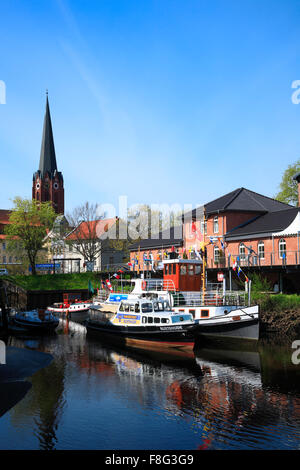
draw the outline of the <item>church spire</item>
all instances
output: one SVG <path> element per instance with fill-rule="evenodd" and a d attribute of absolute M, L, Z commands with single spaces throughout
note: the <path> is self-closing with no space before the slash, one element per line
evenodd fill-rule
<path fill-rule="evenodd" d="M 47 171 L 50 175 L 54 175 L 55 169 L 57 172 L 57 167 L 55 151 L 51 119 L 49 106 L 48 95 L 48 89 L 46 92 L 46 110 L 44 120 L 42 140 L 40 156 L 39 170 L 43 177 Z"/>
<path fill-rule="evenodd" d="M 54 143 L 48 97 L 48 90 L 46 93 L 46 110 L 44 120 L 42 140 L 39 168 L 33 175 L 32 198 L 38 201 L 45 202 L 51 202 L 53 207 L 57 214 L 64 214 L 64 184 L 62 172 L 57 171 L 57 167 Z"/>

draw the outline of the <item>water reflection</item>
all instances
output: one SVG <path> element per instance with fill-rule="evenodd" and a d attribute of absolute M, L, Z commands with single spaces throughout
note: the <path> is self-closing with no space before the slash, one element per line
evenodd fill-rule
<path fill-rule="evenodd" d="M 291 364 L 291 351 L 289 346 L 280 347 L 261 342 L 255 350 L 220 346 L 204 346 L 193 354 L 165 354 L 113 347 L 86 337 L 85 330 L 81 325 L 63 322 L 56 336 L 31 339 L 11 338 L 11 344 L 50 353 L 54 356 L 54 362 L 31 377 L 32 387 L 24 399 L 10 411 L 12 426 L 16 429 L 22 427 L 33 436 L 26 444 L 28 448 L 53 449 L 260 449 L 298 449 L 300 436 L 300 396 L 299 367 Z M 0 432 L 0 442 L 6 436 Z"/>

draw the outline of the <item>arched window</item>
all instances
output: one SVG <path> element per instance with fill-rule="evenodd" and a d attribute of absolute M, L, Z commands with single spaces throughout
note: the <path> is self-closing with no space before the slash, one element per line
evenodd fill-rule
<path fill-rule="evenodd" d="M 219 229 L 218 216 L 215 216 L 214 219 L 213 223 L 213 227 L 214 233 L 218 233 L 219 231 Z"/>
<path fill-rule="evenodd" d="M 264 243 L 265 242 L 261 241 L 258 244 L 258 255 L 259 259 L 263 259 L 265 258 Z"/>
<path fill-rule="evenodd" d="M 285 239 L 280 239 L 279 242 L 279 256 L 281 259 L 286 257 L 286 243 Z"/>
<path fill-rule="evenodd" d="M 242 242 L 239 246 L 239 254 L 240 260 L 245 260 L 246 258 L 246 251 L 245 246 Z"/>

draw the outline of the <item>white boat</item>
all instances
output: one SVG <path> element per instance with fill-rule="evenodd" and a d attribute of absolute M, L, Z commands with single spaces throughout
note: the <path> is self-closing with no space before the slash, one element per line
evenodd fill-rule
<path fill-rule="evenodd" d="M 84 321 L 87 317 L 88 311 L 93 302 L 87 301 L 76 301 L 78 302 L 70 303 L 65 302 L 61 303 L 55 303 L 47 308 L 47 310 L 61 317 L 67 317 L 75 321 Z"/>
<path fill-rule="evenodd" d="M 104 305 L 92 305 L 89 310 L 89 314 L 86 324 L 87 333 L 92 333 L 98 335 L 102 338 L 117 342 L 122 344 L 140 348 L 158 350 L 175 348 L 180 351 L 185 350 L 193 350 L 195 341 L 194 337 L 195 323 L 191 314 L 176 314 L 171 308 L 167 301 L 152 300 L 135 296 L 130 300 L 122 300 L 119 304 L 114 306 Z"/>
<path fill-rule="evenodd" d="M 136 279 L 132 280 L 134 287 L 130 293 L 126 294 L 128 299 L 139 298 L 144 298 L 168 301 L 174 313 L 181 314 L 191 314 L 198 326 L 197 332 L 198 336 L 219 337 L 236 339 L 259 340 L 259 305 L 251 305 L 251 280 L 248 284 L 248 291 L 226 291 L 225 282 L 215 285 L 206 284 L 203 290 L 203 281 L 202 260 L 171 259 L 164 261 L 163 279 Z M 115 292 L 108 297 L 104 304 L 120 302 L 117 295 L 125 295 Z M 115 302 L 110 301 L 113 295 Z"/>

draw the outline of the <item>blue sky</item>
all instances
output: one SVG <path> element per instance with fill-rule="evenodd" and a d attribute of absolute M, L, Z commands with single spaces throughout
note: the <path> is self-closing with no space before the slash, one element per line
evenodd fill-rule
<path fill-rule="evenodd" d="M 85 202 L 118 204 L 118 197 L 126 194 L 129 203 L 184 204 L 199 205 L 242 186 L 271 197 L 276 194 L 284 169 L 300 158 L 300 106 L 292 103 L 292 82 L 300 78 L 300 1 L 252 0 L 245 1 L 141 0 L 51 0 L 45 1 L 1 0 L 0 80 L 6 83 L 6 104 L 0 104 L 0 139 L 1 175 L 0 208 L 9 208 L 15 195 L 31 198 L 32 175 L 38 168 L 45 103 L 45 90 L 48 88 L 58 168 L 64 175 L 66 212 Z"/>

